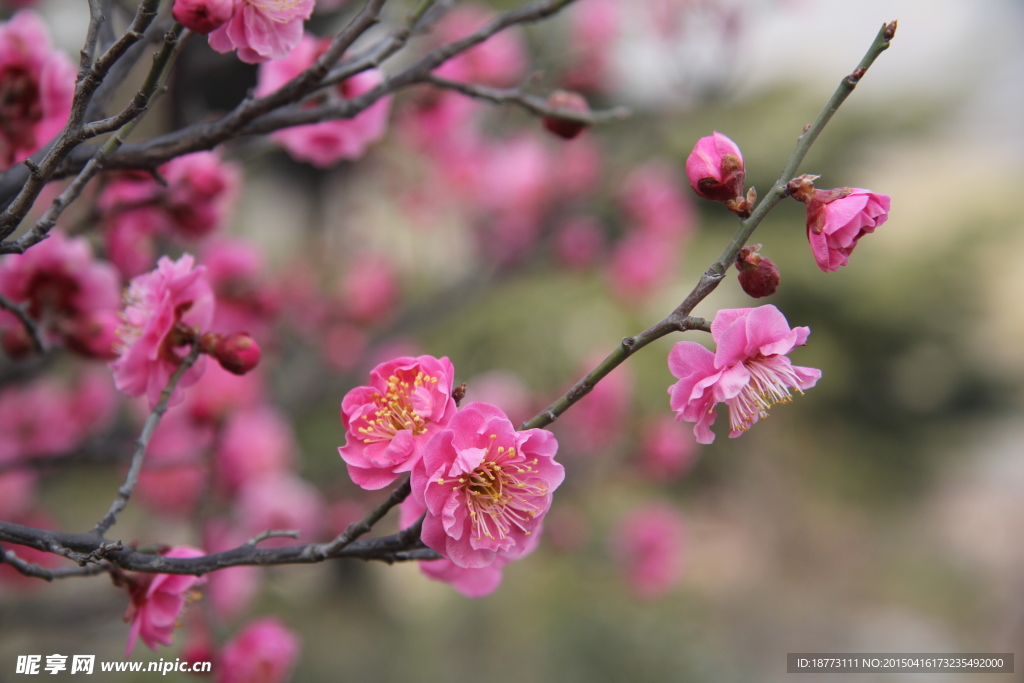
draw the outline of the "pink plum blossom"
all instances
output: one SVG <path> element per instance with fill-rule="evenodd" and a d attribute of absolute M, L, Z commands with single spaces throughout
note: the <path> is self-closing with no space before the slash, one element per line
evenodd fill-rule
<path fill-rule="evenodd" d="M 565 79 L 568 86 L 579 90 L 599 90 L 607 87 L 611 71 L 610 55 L 623 25 L 623 11 L 618 0 L 585 0 L 574 5 L 569 13 L 569 41 L 573 57 L 572 63 Z"/>
<path fill-rule="evenodd" d="M 114 357 L 113 334 L 117 324 L 116 314 L 120 304 L 121 293 L 119 275 L 110 264 L 96 260 L 86 238 L 69 238 L 54 230 L 47 239 L 24 253 L 9 255 L 0 262 L 0 293 L 13 302 L 25 305 L 27 314 L 40 325 L 50 343 L 61 343 L 87 356 L 109 359 Z M 0 311 L 0 329 L 22 326 L 8 311 Z"/>
<path fill-rule="evenodd" d="M 506 556 L 499 556 L 489 565 L 477 568 L 464 568 L 446 558 L 418 562 L 422 574 L 433 580 L 447 583 L 459 593 L 470 598 L 480 598 L 491 594 L 498 588 L 503 578 L 504 567 L 514 559 Z M 400 528 L 409 528 L 426 510 L 425 506 L 412 497 L 408 497 L 400 507 Z M 533 552 L 539 544 L 543 526 L 539 526 L 526 540 L 526 545 L 518 557 L 523 557 Z"/>
<path fill-rule="evenodd" d="M 170 377 L 180 364 L 183 356 L 175 341 L 177 327 L 187 328 L 194 336 L 209 329 L 214 313 L 214 297 L 203 266 L 194 267 L 194 258 L 186 253 L 176 261 L 161 257 L 155 270 L 137 277 L 131 283 L 127 293 L 123 324 L 119 330 L 122 347 L 119 358 L 110 364 L 118 390 L 132 396 L 147 395 L 151 406 L 155 406 Z M 205 358 L 200 357 L 194 366 L 184 373 L 171 399 L 171 406 L 181 401 L 183 389 L 195 383 L 203 374 Z"/>
<path fill-rule="evenodd" d="M 155 651 L 158 645 L 170 645 L 177 620 L 194 588 L 205 582 L 206 578 L 187 575 L 155 574 L 137 574 L 130 579 L 129 592 L 131 602 L 123 618 L 130 624 L 125 656 L 129 658 L 139 636 L 149 648 Z M 169 558 L 193 558 L 205 555 L 201 549 L 179 545 L 163 554 Z"/>
<path fill-rule="evenodd" d="M 725 202 L 743 196 L 745 173 L 742 154 L 738 146 L 726 136 L 716 131 L 710 136 L 701 138 L 695 145 L 686 162 L 686 172 L 691 186 L 698 195 L 708 200 Z"/>
<path fill-rule="evenodd" d="M 792 401 L 791 389 L 800 392 L 814 386 L 821 375 L 821 370 L 792 365 L 786 354 L 805 343 L 810 331 L 808 327 L 790 328 L 783 314 L 774 306 L 766 305 L 755 308 L 723 309 L 718 312 L 711 326 L 712 337 L 718 347 L 714 353 L 697 343 L 686 341 L 676 343 L 669 354 L 669 369 L 680 381 L 669 388 L 670 406 L 677 414 L 677 419 L 693 422 L 698 443 L 709 444 L 716 438 L 710 428 L 716 417 L 716 403 L 725 402 L 729 409 L 731 438 L 737 437 L 766 415 L 773 405 Z"/>
<path fill-rule="evenodd" d="M 388 260 L 381 256 L 369 254 L 357 259 L 349 268 L 342 280 L 340 290 L 342 305 L 348 318 L 356 322 L 367 324 L 378 323 L 387 318 L 394 310 L 400 294 L 395 270 Z"/>
<path fill-rule="evenodd" d="M 202 377 L 187 396 L 183 409 L 187 411 L 191 419 L 201 423 L 218 424 L 227 418 L 232 412 L 259 405 L 265 398 L 264 378 L 258 370 L 239 376 L 229 372 L 216 364 L 210 364 Z"/>
<path fill-rule="evenodd" d="M 235 0 L 175 0 L 171 11 L 174 19 L 190 30 L 200 34 L 206 34 L 220 27 L 232 17 L 235 7 Z"/>
<path fill-rule="evenodd" d="M 642 598 L 651 599 L 661 597 L 671 590 L 681 577 L 686 547 L 686 528 L 680 514 L 671 506 L 661 503 L 652 503 L 634 510 L 621 519 L 613 531 L 611 542 L 614 553 L 625 571 L 627 581 L 635 594 Z"/>
<path fill-rule="evenodd" d="M 298 658 L 300 643 L 298 636 L 274 617 L 266 617 L 251 622 L 226 643 L 220 654 L 216 677 L 216 683 L 284 683 L 290 679 L 290 675 Z"/>
<path fill-rule="evenodd" d="M 619 366 L 603 379 L 570 410 L 563 415 L 557 424 L 559 436 L 564 435 L 574 454 L 586 456 L 593 455 L 610 446 L 622 436 L 632 403 L 632 380 L 631 367 Z M 604 358 L 600 356 L 592 356 L 582 365 L 584 373 Z"/>
<path fill-rule="evenodd" d="M 553 459 L 558 445 L 553 434 L 540 428 L 518 432 L 500 409 L 485 403 L 471 403 L 462 408 L 445 428 L 430 439 L 411 475 L 412 497 L 427 508 L 421 536 L 422 541 L 459 567 L 476 569 L 493 565 L 499 558 L 514 559 L 533 549 L 534 535 L 539 535 L 543 518 L 550 507 L 553 492 L 564 479 L 564 468 Z"/>
<path fill-rule="evenodd" d="M 272 133 L 271 138 L 281 144 L 294 159 L 311 163 L 320 168 L 327 168 L 344 159 L 356 159 L 364 155 L 371 144 L 381 139 L 386 130 L 391 98 L 383 96 L 355 117 L 290 127 Z M 307 34 L 303 36 L 295 50 L 285 58 L 260 65 L 256 95 L 266 95 L 275 91 L 314 63 L 329 47 L 331 38 L 319 39 Z M 334 103 L 352 99 L 370 91 L 383 81 L 384 76 L 379 70 L 371 69 L 356 74 L 326 92 L 327 101 Z"/>
<path fill-rule="evenodd" d="M 41 148 L 62 129 L 70 112 L 76 77 L 76 68 L 65 54 L 52 48 L 48 29 L 38 15 L 28 9 L 16 13 L 10 20 L 0 23 L 0 171 L 4 171 L 19 163 Z"/>
<path fill-rule="evenodd" d="M 823 272 L 837 271 L 840 267 L 848 264 L 849 258 L 862 235 L 873 233 L 875 228 L 886 222 L 890 205 L 890 197 L 859 188 L 839 188 L 831 190 L 815 190 L 806 194 L 794 193 L 794 197 L 806 203 L 807 213 L 807 235 L 815 261 Z"/>
<path fill-rule="evenodd" d="M 247 480 L 268 473 L 284 473 L 296 461 L 298 449 L 290 422 L 270 405 L 264 405 L 233 413 L 228 419 L 220 436 L 214 464 L 214 472 L 221 487 L 229 493 L 233 493 Z"/>
<path fill-rule="evenodd" d="M 208 477 L 205 456 L 214 440 L 215 432 L 211 425 L 206 425 L 193 421 L 184 406 L 177 406 L 166 413 L 156 428 L 147 447 L 146 458 L 136 490 L 139 499 L 152 509 L 169 516 L 184 516 L 192 512 L 200 498 L 204 495 Z"/>
<path fill-rule="evenodd" d="M 230 20 L 209 34 L 209 45 L 217 52 L 226 53 L 236 49 L 240 61 L 252 64 L 284 59 L 299 45 L 303 35 L 303 22 L 311 17 L 316 0 L 236 0 L 234 13 Z"/>
<path fill-rule="evenodd" d="M 657 481 L 671 480 L 679 476 L 692 467 L 697 457 L 697 446 L 693 434 L 683 428 L 669 415 L 664 415 L 646 424 L 643 432 L 639 455 L 639 464 L 642 471 L 650 478 Z"/>
<path fill-rule="evenodd" d="M 137 208 L 118 211 L 107 216 L 105 220 L 104 241 L 108 258 L 126 279 L 134 277 L 151 269 L 156 259 L 156 246 L 154 240 L 158 234 L 165 234 L 170 230 L 169 221 L 164 211 L 156 206 L 144 206 Z"/>
<path fill-rule="evenodd" d="M 280 308 L 280 296 L 276 289 L 266 283 L 266 271 L 263 254 L 255 245 L 237 240 L 213 239 L 205 245 L 202 251 L 202 261 L 207 269 L 207 274 L 216 296 L 217 306 L 213 324 L 210 331 L 221 333 L 244 331 L 248 332 L 261 341 L 266 338 L 273 318 Z"/>
<path fill-rule="evenodd" d="M 15 470 L 0 474 L 0 519 L 9 520 L 19 517 L 28 512 L 35 500 L 36 487 L 38 479 L 36 472 L 26 469 L 24 470 Z M 0 454 L 0 465 L 6 461 Z"/>
<path fill-rule="evenodd" d="M 447 426 L 457 409 L 452 395 L 454 368 L 447 357 L 418 356 L 397 358 L 379 365 L 370 372 L 370 385 L 353 388 L 345 396 L 341 405 L 341 418 L 346 431 L 346 445 L 338 449 L 353 481 L 364 489 L 373 490 L 387 486 L 403 472 L 410 471 L 419 459 L 424 444 L 436 433 Z"/>
<path fill-rule="evenodd" d="M 679 240 L 638 230 L 629 234 L 613 246 L 608 271 L 608 277 L 615 295 L 624 301 L 630 303 L 640 302 L 648 298 L 676 272 L 678 263 Z"/>
<path fill-rule="evenodd" d="M 593 265 L 603 250 L 605 240 L 603 231 L 599 223 L 594 218 L 587 216 L 578 216 L 565 221 L 558 229 L 554 237 L 554 246 L 556 256 L 560 265 L 570 269 L 581 269 Z"/>
<path fill-rule="evenodd" d="M 171 218 L 173 228 L 186 238 L 202 238 L 225 224 L 237 198 L 241 175 L 237 166 L 222 160 L 217 152 L 202 151 L 177 157 L 158 168 L 159 172 L 167 182 L 163 203 Z"/>
<path fill-rule="evenodd" d="M 218 616 L 228 620 L 233 619 L 249 607 L 259 592 L 262 576 L 261 568 L 254 566 L 236 566 L 212 572 L 208 575 L 209 580 L 204 592 Z M 252 535 L 222 519 L 212 519 L 204 526 L 203 533 L 204 547 L 212 553 L 222 552 L 242 546 Z"/>
<path fill-rule="evenodd" d="M 466 401 L 488 403 L 494 405 L 500 405 L 510 420 L 517 425 L 530 418 L 536 410 L 529 388 L 520 375 L 513 372 L 502 370 L 492 370 L 476 376 L 467 381 Z"/>
<path fill-rule="evenodd" d="M 641 231 L 665 237 L 686 238 L 691 233 L 695 220 L 695 212 L 688 199 L 679 191 L 681 180 L 673 168 L 662 161 L 651 161 L 638 166 L 631 171 L 624 181 L 619 199 L 629 219 Z"/>
<path fill-rule="evenodd" d="M 437 75 L 454 80 L 504 87 L 515 85 L 524 74 L 527 67 L 526 52 L 519 34 L 511 30 L 505 30 L 494 35 L 485 41 L 448 60 L 434 71 Z M 434 29 L 439 42 L 446 44 L 465 38 L 491 21 L 495 16 L 492 11 L 483 6 L 474 4 L 461 4 L 446 13 Z"/>

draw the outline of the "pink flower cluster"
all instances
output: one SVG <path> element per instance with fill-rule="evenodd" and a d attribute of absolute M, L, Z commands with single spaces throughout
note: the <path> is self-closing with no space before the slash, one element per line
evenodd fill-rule
<path fill-rule="evenodd" d="M 119 278 L 115 269 L 107 263 L 95 260 L 86 238 L 67 238 L 60 232 L 52 231 L 48 239 L 22 254 L 11 255 L 0 261 L 0 293 L 12 302 L 24 305 L 27 313 L 41 328 L 48 342 L 61 344 L 87 357 L 109 359 L 114 357 L 115 330 L 118 324 L 117 313 L 121 299 Z M 9 355 L 17 356 L 31 350 L 31 343 L 23 326 L 10 312 L 0 310 L 0 342 Z"/>
<path fill-rule="evenodd" d="M 668 359 L 669 369 L 680 381 L 669 388 L 671 409 L 677 412 L 677 418 L 695 423 L 694 432 L 700 444 L 712 443 L 715 437 L 710 428 L 716 417 L 716 405 L 722 401 L 729 407 L 730 437 L 736 438 L 763 417 L 774 404 L 791 402 L 791 390 L 801 392 L 814 386 L 821 375 L 820 370 L 792 365 L 786 354 L 805 343 L 810 331 L 807 327 L 790 328 L 784 316 L 772 304 L 756 308 L 724 309 L 718 312 L 712 324 L 711 335 L 718 347 L 714 353 L 695 342 L 684 341 L 674 344 Z"/>
<path fill-rule="evenodd" d="M 422 570 L 430 576 L 449 582 L 466 595 L 485 595 L 498 586 L 503 565 L 534 550 L 554 491 L 564 479 L 564 468 L 553 460 L 558 444 L 550 431 L 535 429 L 518 432 L 503 411 L 487 403 L 470 403 L 457 412 L 452 393 L 454 370 L 449 360 L 424 356 L 399 358 L 380 365 L 371 374 L 371 385 L 350 390 L 341 406 L 348 443 L 339 450 L 355 482 L 370 490 L 392 483 L 400 472 L 410 471 L 411 495 L 403 507 L 403 525 L 424 514 L 421 539 L 446 559 Z"/>
<path fill-rule="evenodd" d="M 391 100 L 390 96 L 381 98 L 353 118 L 328 121 L 291 127 L 272 133 L 271 138 L 281 144 L 294 159 L 310 163 L 320 168 L 326 168 L 346 159 L 356 159 L 364 155 L 369 146 L 383 137 L 386 129 Z M 332 38 L 319 39 L 307 34 L 302 36 L 295 49 L 282 59 L 277 58 L 260 66 L 257 94 L 261 96 L 274 92 L 314 63 L 329 48 Z M 378 70 L 372 69 L 361 72 L 342 82 L 327 93 L 325 103 L 349 100 L 367 93 L 383 81 L 383 74 Z"/>
<path fill-rule="evenodd" d="M 62 129 L 70 112 L 76 77 L 76 68 L 65 54 L 52 48 L 48 28 L 33 11 L 24 10 L 18 12 L 8 21 L 0 23 L 0 171 L 4 171 L 19 163 L 41 148 Z"/>
<path fill-rule="evenodd" d="M 128 278 L 150 269 L 154 261 L 154 240 L 158 237 L 167 237 L 179 241 L 194 241 L 205 237 L 225 224 L 236 199 L 240 182 L 240 173 L 234 164 L 224 162 L 216 152 L 197 152 L 176 158 L 160 167 L 157 171 L 166 182 L 166 186 L 148 173 L 130 172 L 118 175 L 108 184 L 96 202 L 106 226 L 105 241 L 109 258 Z"/>

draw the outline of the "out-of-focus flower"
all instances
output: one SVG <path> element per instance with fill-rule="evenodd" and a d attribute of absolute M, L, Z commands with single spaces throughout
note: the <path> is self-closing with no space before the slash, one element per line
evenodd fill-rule
<path fill-rule="evenodd" d="M 270 530 L 299 530 L 303 541 L 308 542 L 316 539 L 322 527 L 325 511 L 325 504 L 321 495 L 315 487 L 296 476 L 279 472 L 267 472 L 262 475 L 248 478 L 237 491 L 236 519 L 247 534 L 254 535 Z M 274 547 L 293 544 L 295 540 L 288 538 L 272 538 L 263 542 L 260 547 Z"/>
<path fill-rule="evenodd" d="M 461 568 L 481 568 L 492 564 L 500 557 L 512 560 L 533 549 L 531 535 L 539 534 L 541 523 L 550 506 L 553 492 L 564 480 L 564 468 L 553 459 L 558 445 L 553 434 L 540 428 L 518 432 L 501 410 L 488 404 L 471 403 L 460 410 L 444 430 L 439 432 L 429 441 L 411 475 L 412 497 L 427 509 L 421 535 L 422 541 Z"/>
<path fill-rule="evenodd" d="M 608 277 L 614 294 L 626 302 L 633 303 L 646 299 L 668 280 L 677 269 L 679 244 L 678 240 L 643 231 L 635 231 L 613 246 L 608 272 Z"/>
<path fill-rule="evenodd" d="M 624 570 L 630 587 L 637 596 L 649 599 L 660 597 L 670 591 L 682 576 L 686 541 L 686 529 L 681 515 L 671 506 L 660 503 L 652 503 L 630 512 L 618 523 L 613 531 L 611 541 L 613 552 Z"/>
<path fill-rule="evenodd" d="M 410 471 L 419 459 L 424 444 L 438 431 L 446 427 L 457 410 L 452 394 L 454 369 L 447 357 L 418 356 L 398 358 L 379 365 L 370 372 L 370 385 L 357 387 L 347 393 L 341 404 L 341 418 L 346 431 L 346 444 L 338 450 L 348 467 L 349 475 L 356 484 L 368 490 L 379 489 L 391 483 L 403 472 Z"/>
<path fill-rule="evenodd" d="M 716 403 L 725 402 L 729 409 L 731 438 L 737 437 L 762 418 L 774 404 L 791 402 L 791 389 L 801 392 L 814 386 L 821 375 L 821 370 L 792 365 L 787 355 L 792 349 L 805 343 L 810 331 L 808 327 L 790 328 L 783 314 L 771 304 L 755 308 L 725 309 L 718 312 L 712 324 L 712 335 L 718 349 L 713 353 L 696 342 L 677 342 L 669 353 L 669 369 L 680 381 L 669 388 L 671 409 L 677 412 L 677 418 L 695 423 L 694 430 L 698 443 L 713 443 L 715 436 L 710 428 L 716 417 Z"/>
<path fill-rule="evenodd" d="M 213 356 L 223 368 L 236 375 L 244 375 L 253 370 L 258 364 L 262 355 L 261 348 L 249 333 L 237 332 L 221 336 L 213 332 L 203 336 L 203 351 Z"/>
<path fill-rule="evenodd" d="M 35 472 L 27 470 L 17 470 L 0 474 L 0 519 L 11 520 L 20 517 L 29 510 L 35 499 L 36 487 L 38 476 Z M 4 456 L 0 455 L 0 464 L 5 462 Z"/>
<path fill-rule="evenodd" d="M 599 256 L 604 246 L 605 241 L 603 232 L 598 222 L 589 216 L 578 216 L 565 221 L 558 229 L 554 237 L 555 254 L 560 264 L 571 269 L 580 269 L 593 265 Z"/>
<path fill-rule="evenodd" d="M 226 643 L 220 654 L 216 678 L 217 683 L 283 683 L 288 680 L 297 660 L 300 648 L 299 637 L 276 618 L 266 617 L 251 622 Z"/>
<path fill-rule="evenodd" d="M 503 87 L 513 86 L 522 77 L 527 67 L 526 52 L 519 34 L 512 30 L 505 30 L 494 35 L 485 41 L 448 60 L 434 71 L 440 76 L 454 80 Z M 463 39 L 484 26 L 495 17 L 489 8 L 474 4 L 461 4 L 446 13 L 433 30 L 440 43 L 447 44 Z"/>
<path fill-rule="evenodd" d="M 132 278 L 145 272 L 151 268 L 156 258 L 156 248 L 154 242 L 156 236 L 169 230 L 168 218 L 163 210 L 155 206 L 145 206 L 138 208 L 118 211 L 109 215 L 105 221 L 104 241 L 108 258 L 125 278 Z"/>
<path fill-rule="evenodd" d="M 561 90 L 556 90 L 547 98 L 547 105 L 552 108 L 565 111 L 571 113 L 588 114 L 590 109 L 585 97 L 576 92 Z M 586 123 L 558 115 L 546 115 L 542 120 L 544 127 L 553 134 L 564 139 L 574 139 L 590 125 Z"/>
<path fill-rule="evenodd" d="M 137 574 L 132 577 L 129 586 L 130 604 L 124 616 L 125 621 L 131 623 L 126 648 L 126 657 L 130 657 L 136 641 L 140 637 L 149 648 L 155 651 L 158 645 L 170 645 L 176 623 L 194 587 L 205 582 L 205 578 L 187 575 L 153 574 Z M 203 550 L 180 545 L 169 550 L 164 556 L 170 558 L 190 558 L 204 556 Z"/>
<path fill-rule="evenodd" d="M 614 444 L 623 434 L 632 401 L 632 376 L 629 367 L 619 366 L 603 379 L 560 418 L 557 424 L 559 434 L 564 436 L 565 445 L 570 448 L 573 454 L 585 456 L 593 455 Z M 605 356 L 588 357 L 582 369 L 585 373 Z"/>
<path fill-rule="evenodd" d="M 262 576 L 261 568 L 254 566 L 236 566 L 212 572 L 208 575 L 209 580 L 204 592 L 218 616 L 226 620 L 236 617 L 248 608 L 259 592 Z M 211 553 L 222 552 L 242 546 L 250 538 L 238 528 L 221 519 L 212 519 L 204 526 L 203 533 L 204 546 Z"/>
<path fill-rule="evenodd" d="M 528 387 L 520 375 L 509 371 L 499 370 L 492 370 L 467 380 L 467 395 L 463 403 L 474 402 L 488 403 L 494 405 L 500 405 L 510 420 L 517 425 L 528 419 L 534 412 L 533 398 Z"/>
<path fill-rule="evenodd" d="M 316 0 L 235 0 L 235 12 L 229 21 L 210 33 L 208 38 L 211 48 L 218 52 L 226 53 L 236 49 L 239 60 L 252 64 L 284 59 L 299 45 L 303 35 L 303 22 L 311 17 Z"/>
<path fill-rule="evenodd" d="M 391 314 L 398 300 L 399 292 L 395 271 L 390 262 L 381 256 L 367 255 L 355 261 L 347 271 L 341 282 L 341 303 L 347 317 L 354 321 L 365 324 L 379 323 Z"/>
<path fill-rule="evenodd" d="M 271 406 L 265 405 L 230 414 L 219 440 L 214 466 L 214 471 L 220 485 L 229 493 L 234 493 L 246 480 L 270 473 L 284 473 L 296 461 L 297 449 L 294 433 L 288 420 Z"/>
<path fill-rule="evenodd" d="M 217 306 L 211 332 L 228 333 L 240 331 L 250 332 L 258 341 L 265 341 L 269 326 L 280 307 L 280 295 L 273 286 L 267 284 L 267 275 L 262 252 L 253 245 L 242 241 L 215 238 L 209 241 L 202 250 L 201 258 L 216 296 Z"/>
<path fill-rule="evenodd" d="M 154 271 L 136 277 L 131 283 L 127 293 L 123 324 L 118 333 L 123 346 L 119 358 L 110 364 L 117 389 L 131 396 L 147 395 L 151 406 L 155 406 L 168 381 L 182 361 L 176 328 L 183 326 L 195 337 L 207 329 L 212 321 L 214 312 L 214 297 L 203 266 L 194 267 L 194 258 L 187 253 L 174 262 L 163 256 Z M 202 356 L 182 376 L 170 401 L 173 406 L 181 401 L 183 389 L 195 383 L 202 375 L 206 360 Z"/>
<path fill-rule="evenodd" d="M 174 0 L 172 11 L 174 19 L 190 30 L 200 34 L 206 34 L 218 28 L 231 18 L 235 9 L 235 0 Z"/>
<path fill-rule="evenodd" d="M 607 88 L 611 70 L 610 54 L 623 24 L 622 8 L 617 0 L 585 0 L 574 5 L 569 11 L 569 42 L 573 55 L 572 65 L 564 78 L 569 87 L 582 90 L 599 90 Z"/>
<path fill-rule="evenodd" d="M 691 186 L 698 195 L 712 201 L 726 202 L 743 196 L 745 172 L 742 154 L 738 146 L 726 136 L 716 131 L 710 136 L 701 138 L 695 145 L 686 162 L 686 171 Z"/>
<path fill-rule="evenodd" d="M 240 183 L 240 172 L 236 165 L 222 160 L 217 152 L 200 151 L 175 158 L 160 167 L 159 172 L 168 183 L 163 202 L 172 220 L 173 227 L 183 236 L 194 239 L 205 236 L 224 224 L 236 200 Z"/>
<path fill-rule="evenodd" d="M 295 160 L 308 162 L 320 168 L 329 167 L 344 159 L 356 159 L 364 155 L 369 146 L 382 138 L 386 130 L 391 100 L 389 96 L 380 98 L 368 108 L 352 118 L 332 120 L 286 128 L 272 133 L 270 137 L 282 145 Z M 286 58 L 265 63 L 260 67 L 256 94 L 263 96 L 275 91 L 314 63 L 328 49 L 331 38 L 319 39 L 307 34 L 303 36 L 296 49 Z M 352 76 L 326 92 L 326 103 L 343 102 L 367 93 L 382 82 L 384 76 L 379 70 L 371 69 Z"/>
<path fill-rule="evenodd" d="M 206 492 L 208 473 L 206 454 L 214 440 L 215 432 L 211 425 L 204 425 L 193 420 L 184 406 L 179 406 L 168 411 L 158 425 L 151 438 L 147 449 L 145 463 L 135 492 L 141 502 L 164 515 L 183 517 L 191 513 L 199 500 Z"/>
<path fill-rule="evenodd" d="M 849 258 L 861 237 L 887 221 L 891 201 L 889 196 L 875 193 L 865 189 L 844 187 L 830 190 L 818 190 L 813 188 L 811 177 L 801 176 L 790 183 L 791 196 L 807 205 L 807 235 L 815 261 L 823 272 L 837 271 L 840 267 L 848 264 Z"/>
<path fill-rule="evenodd" d="M 653 480 L 662 481 L 678 477 L 692 466 L 697 457 L 697 446 L 692 434 L 681 426 L 669 415 L 663 415 L 647 424 L 644 428 L 639 454 L 639 465 L 642 471 Z"/>
<path fill-rule="evenodd" d="M 39 324 L 49 341 L 63 344 L 86 356 L 110 359 L 114 357 L 113 334 L 117 324 L 116 314 L 120 304 L 120 286 L 118 274 L 109 264 L 94 259 L 86 238 L 68 238 L 54 230 L 47 239 L 24 253 L 7 256 L 0 264 L 0 293 L 12 301 L 26 305 L 26 313 Z M 0 329 L 21 328 L 21 323 L 9 312 L 0 310 Z"/>
<path fill-rule="evenodd" d="M 627 216 L 639 231 L 666 238 L 687 238 L 692 231 L 695 220 L 695 214 L 692 205 L 680 191 L 681 181 L 678 174 L 669 164 L 656 160 L 639 165 L 630 172 L 623 182 L 619 200 Z"/>
<path fill-rule="evenodd" d="M 67 56 L 52 48 L 48 29 L 38 15 L 28 9 L 16 13 L 9 21 L 0 23 L 0 171 L 5 171 L 40 149 L 61 130 L 70 112 L 77 70 Z"/>

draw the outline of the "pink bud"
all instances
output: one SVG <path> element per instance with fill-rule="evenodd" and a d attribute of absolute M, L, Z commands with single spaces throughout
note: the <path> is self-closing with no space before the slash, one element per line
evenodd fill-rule
<path fill-rule="evenodd" d="M 190 30 L 200 34 L 207 34 L 223 25 L 232 17 L 235 7 L 235 0 L 175 0 L 172 9 L 172 14 L 175 20 Z"/>
<path fill-rule="evenodd" d="M 557 90 L 550 95 L 546 103 L 551 108 L 584 114 L 589 113 L 590 109 L 585 98 L 578 93 L 569 91 Z M 573 139 L 589 125 L 580 121 L 556 115 L 550 115 L 543 118 L 543 125 L 550 132 L 565 139 Z"/>
<path fill-rule="evenodd" d="M 260 360 L 261 352 L 259 345 L 248 333 L 235 333 L 218 338 L 212 353 L 223 368 L 236 375 L 243 375 L 256 367 Z"/>
<path fill-rule="evenodd" d="M 731 139 L 715 131 L 713 135 L 699 139 L 686 162 L 686 172 L 692 188 L 699 195 L 709 200 L 725 202 L 742 196 L 745 178 L 745 173 L 742 154 L 739 148 Z"/>
<path fill-rule="evenodd" d="M 759 298 L 774 294 L 780 282 L 779 268 L 770 260 L 757 253 L 761 245 L 752 245 L 742 248 L 737 257 L 736 266 L 740 273 L 738 277 L 741 286 L 746 293 L 752 297 Z"/>

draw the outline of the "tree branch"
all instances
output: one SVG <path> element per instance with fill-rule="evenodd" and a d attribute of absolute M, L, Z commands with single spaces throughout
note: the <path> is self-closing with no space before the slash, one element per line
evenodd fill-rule
<path fill-rule="evenodd" d="M 107 513 L 94 527 L 93 534 L 101 539 L 116 521 L 118 515 L 126 506 L 138 481 L 148 444 L 163 415 L 167 410 L 169 401 L 179 381 L 184 374 L 197 360 L 200 352 L 198 343 L 196 343 L 171 376 L 158 401 L 146 421 L 137 442 L 125 480 L 119 489 L 118 494 Z"/>
<path fill-rule="evenodd" d="M 787 194 L 786 184 L 795 176 L 801 162 L 820 133 L 877 57 L 888 47 L 896 29 L 896 21 L 883 25 L 857 69 L 843 80 L 815 121 L 803 133 L 777 181 L 747 219 L 742 221 L 729 244 L 715 262 L 704 272 L 696 285 L 677 308 L 664 319 L 639 335 L 625 338 L 619 346 L 593 370 L 547 408 L 522 424 L 521 429 L 543 427 L 555 421 L 561 414 L 589 392 L 604 377 L 642 347 L 675 331 L 694 329 L 710 330 L 710 324 L 702 319 L 688 317 L 691 311 L 721 283 L 727 270 L 735 261 L 740 250 L 764 218 Z"/>
<path fill-rule="evenodd" d="M 11 301 L 2 295 L 0 295 L 0 308 L 9 311 L 17 318 L 24 328 L 30 339 L 35 350 L 41 354 L 46 352 L 46 344 L 40 329 L 27 313 L 24 306 Z"/>

